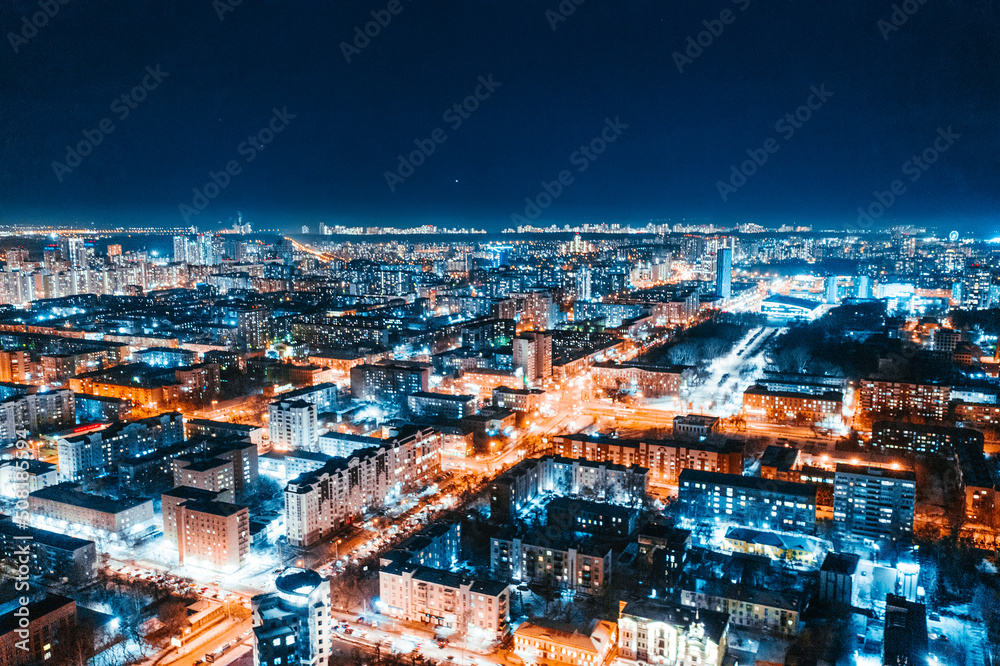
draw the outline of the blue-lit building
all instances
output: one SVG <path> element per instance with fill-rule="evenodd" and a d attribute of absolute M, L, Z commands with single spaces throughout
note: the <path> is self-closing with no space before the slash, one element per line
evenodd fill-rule
<path fill-rule="evenodd" d="M 727 299 L 731 297 L 732 291 L 732 255 L 733 249 L 724 247 L 718 250 L 716 265 L 716 290 L 719 297 L 723 299 Z"/>
<path fill-rule="evenodd" d="M 774 319 L 812 319 L 819 315 L 822 305 L 814 301 L 780 295 L 772 295 L 761 302 L 760 309 L 761 314 Z"/>
<path fill-rule="evenodd" d="M 330 655 L 331 613 L 330 581 L 311 570 L 299 568 L 289 568 L 275 580 L 276 592 L 256 596 L 252 598 L 255 665 L 260 666 L 294 666 L 326 664 Z"/>

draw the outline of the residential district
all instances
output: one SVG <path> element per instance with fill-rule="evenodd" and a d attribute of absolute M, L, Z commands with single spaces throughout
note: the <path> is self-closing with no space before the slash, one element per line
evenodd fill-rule
<path fill-rule="evenodd" d="M 527 229 L 491 236 L 335 234 L 254 237 L 248 228 L 166 237 L 167 251 L 138 248 L 135 236 L 59 232 L 5 237 L 0 281 L 0 567 L 0 664 L 300 666 L 410 664 L 605 666 L 883 664 L 986 666 L 1000 656 L 1000 582 L 996 569 L 1000 503 L 996 453 L 1000 447 L 1000 243 L 910 228 L 876 231 L 657 226 L 642 231 Z"/>

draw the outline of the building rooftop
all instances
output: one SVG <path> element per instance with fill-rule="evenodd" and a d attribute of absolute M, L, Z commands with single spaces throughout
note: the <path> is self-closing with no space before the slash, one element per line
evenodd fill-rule
<path fill-rule="evenodd" d="M 611 622 L 595 620 L 590 626 L 583 629 L 575 626 L 542 617 L 533 617 L 520 625 L 514 634 L 519 637 L 532 638 L 597 654 L 603 651 L 613 639 L 615 634 L 615 625 Z"/>
<path fill-rule="evenodd" d="M 131 498 L 114 499 L 107 497 L 85 493 L 79 490 L 80 485 L 72 483 L 61 483 L 33 492 L 28 496 L 31 497 L 84 508 L 104 513 L 115 514 L 152 501 L 150 500 Z"/>
<path fill-rule="evenodd" d="M 816 488 L 807 484 L 754 477 L 690 469 L 683 469 L 679 476 L 679 484 L 683 486 L 689 483 L 736 487 L 799 496 L 815 502 Z"/>
<path fill-rule="evenodd" d="M 760 459 L 760 466 L 774 468 L 781 472 L 787 472 L 792 470 L 798 458 L 799 452 L 797 449 L 773 445 L 769 445 L 765 450 Z"/>
<path fill-rule="evenodd" d="M 38 620 L 44 616 L 76 602 L 72 599 L 58 595 L 50 594 L 43 599 L 27 604 L 27 617 L 32 621 Z M 0 616 L 0 636 L 5 636 L 15 630 L 19 625 L 19 617 L 14 614 L 18 608 L 14 608 Z"/>
<path fill-rule="evenodd" d="M 223 517 L 234 515 L 248 509 L 245 505 L 241 505 L 218 501 L 192 500 L 181 504 L 186 510 Z"/>
<path fill-rule="evenodd" d="M 821 567 L 821 571 L 851 576 L 856 572 L 860 559 L 858 555 L 851 553 L 839 553 L 831 552 L 826 556 Z"/>
<path fill-rule="evenodd" d="M 32 541 L 64 551 L 74 551 L 95 543 L 92 541 L 37 528 L 29 527 L 24 528 L 20 527 L 8 516 L 0 515 L 0 533 L 12 536 L 30 536 Z"/>
<path fill-rule="evenodd" d="M 915 482 L 916 476 L 913 471 L 888 469 L 881 467 L 872 467 L 861 465 L 853 465 L 841 463 L 836 466 L 836 474 L 847 474 L 872 477 L 880 477 L 906 481 L 911 481 Z"/>
<path fill-rule="evenodd" d="M 232 465 L 231 461 L 217 458 L 211 458 L 207 459 L 196 459 L 182 469 L 197 472 L 204 472 L 228 465 Z M 190 458 L 188 455 L 186 458 Z"/>
<path fill-rule="evenodd" d="M 466 403 L 476 399 L 476 396 L 465 394 L 457 395 L 442 393 L 420 391 L 410 394 L 410 397 L 421 399 L 435 399 L 450 402 L 455 402 Z"/>

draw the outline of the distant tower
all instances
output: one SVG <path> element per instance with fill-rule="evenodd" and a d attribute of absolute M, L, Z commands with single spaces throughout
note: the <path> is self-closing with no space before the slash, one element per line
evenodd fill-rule
<path fill-rule="evenodd" d="M 716 291 L 720 298 L 727 299 L 731 297 L 732 288 L 731 284 L 732 278 L 732 248 L 724 247 L 718 250 L 717 254 L 716 277 Z"/>
<path fill-rule="evenodd" d="M 836 304 L 838 301 L 837 277 L 833 275 L 827 275 L 825 281 L 825 302 L 829 304 Z"/>
<path fill-rule="evenodd" d="M 871 282 L 869 276 L 863 275 L 855 276 L 856 297 L 860 299 L 869 299 L 872 297 Z"/>

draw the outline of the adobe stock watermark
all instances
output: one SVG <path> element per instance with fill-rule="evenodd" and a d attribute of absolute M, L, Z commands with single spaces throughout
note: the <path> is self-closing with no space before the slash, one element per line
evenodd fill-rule
<path fill-rule="evenodd" d="M 13 480 L 15 499 L 13 521 L 17 527 L 26 528 L 30 520 L 28 497 L 30 493 L 29 479 L 30 475 L 28 471 L 31 453 L 27 439 L 28 431 L 18 429 L 15 447 L 15 469 Z M 13 539 L 14 547 L 11 553 L 11 558 L 16 565 L 16 569 L 11 577 L 14 582 L 14 590 L 18 592 L 27 592 L 30 588 L 30 581 L 33 539 L 31 535 L 16 534 Z M 19 595 L 13 615 L 16 619 L 16 626 L 13 630 L 19 640 L 15 640 L 15 647 L 26 652 L 30 650 L 30 597 Z"/>
<path fill-rule="evenodd" d="M 114 132 L 116 128 L 114 120 L 109 116 L 100 120 L 95 128 L 82 130 L 83 138 L 74 145 L 66 145 L 66 153 L 62 162 L 53 161 L 51 166 L 59 183 L 63 182 L 63 178 L 81 165 L 84 159 L 93 153 L 94 149 L 102 143 L 106 136 Z M 162 70 L 159 64 L 154 67 L 146 66 L 146 74 L 139 83 L 128 92 L 121 95 L 110 104 L 110 112 L 121 122 L 127 119 L 131 114 L 147 97 L 149 93 L 157 89 L 164 79 L 170 76 L 170 73 Z"/>
<path fill-rule="evenodd" d="M 727 8 L 721 11 L 718 18 L 702 20 L 702 24 L 705 29 L 693 35 L 689 35 L 686 40 L 683 52 L 673 51 L 672 58 L 674 63 L 680 73 L 684 74 L 684 67 L 691 64 L 703 54 L 706 49 L 712 46 L 717 38 L 721 37 L 728 25 L 732 25 L 739 14 Z M 741 12 L 745 11 L 750 5 L 751 0 L 730 0 Z"/>
<path fill-rule="evenodd" d="M 904 0 L 900 3 L 895 3 L 891 6 L 892 11 L 889 15 L 888 19 L 880 19 L 876 24 L 884 40 L 887 42 L 892 34 L 899 31 L 908 21 L 910 17 L 917 13 L 922 6 L 926 4 L 927 0 Z"/>
<path fill-rule="evenodd" d="M 941 155 L 949 150 L 961 136 L 953 131 L 950 125 L 947 129 L 937 128 L 937 135 L 929 145 L 918 154 L 912 155 L 901 167 L 902 174 L 911 183 L 915 183 L 937 162 Z M 873 200 L 865 207 L 858 207 L 858 217 L 856 221 L 858 228 L 869 228 L 907 191 L 906 182 L 901 178 L 892 181 L 886 190 L 873 192 Z"/>
<path fill-rule="evenodd" d="M 372 40 L 378 37 L 384 28 L 388 27 L 394 17 L 402 13 L 404 7 L 401 0 L 389 0 L 385 9 L 371 10 L 370 13 L 372 20 L 354 27 L 352 42 L 342 41 L 339 46 L 348 64 L 352 63 L 352 58 L 360 53 L 371 44 Z"/>
<path fill-rule="evenodd" d="M 781 141 L 771 136 L 763 142 L 762 147 L 746 149 L 748 159 L 737 165 L 732 163 L 728 180 L 718 180 L 716 186 L 722 200 L 726 202 L 731 194 L 735 193 L 748 182 L 749 178 L 756 174 L 781 147 Z M 776 121 L 774 128 L 785 142 L 789 141 L 811 118 L 814 112 L 821 108 L 834 94 L 826 89 L 825 84 L 821 84 L 819 88 L 811 85 L 809 95 L 805 103 L 796 108 L 794 112 L 787 113 Z"/>
<path fill-rule="evenodd" d="M 561 0 L 555 10 L 547 9 L 544 15 L 550 26 L 552 31 L 556 31 L 558 26 L 575 13 L 577 7 L 583 4 L 587 0 Z"/>
<path fill-rule="evenodd" d="M 48 24 L 51 19 L 58 15 L 62 7 L 68 4 L 70 0 L 39 0 L 37 4 L 40 10 L 28 15 L 24 15 L 21 20 L 20 30 L 16 32 L 11 31 L 7 33 L 7 37 L 16 55 L 22 46 L 26 45 Z"/>
<path fill-rule="evenodd" d="M 541 189 L 536 195 L 525 198 L 525 207 L 523 214 L 513 213 L 510 218 L 513 223 L 522 225 L 538 219 L 545 209 L 549 208 L 555 200 L 559 198 L 566 188 L 575 182 L 575 177 L 570 169 L 564 169 L 557 174 L 556 178 L 548 182 L 543 180 L 540 184 Z M 583 173 L 604 153 L 609 145 L 617 140 L 628 126 L 620 121 L 620 117 L 616 116 L 613 120 L 605 117 L 605 124 L 597 136 L 587 143 L 582 145 L 569 156 L 570 165 L 576 167 L 576 173 Z"/>
<path fill-rule="evenodd" d="M 237 7 L 242 4 L 243 0 L 213 0 L 212 6 L 221 22 L 224 22 L 226 15 L 235 11 Z"/>
<path fill-rule="evenodd" d="M 430 132 L 428 138 L 414 140 L 415 149 L 405 155 L 401 153 L 397 157 L 398 161 L 395 171 L 384 171 L 384 177 L 391 192 L 395 192 L 397 186 L 404 183 L 448 138 L 448 133 L 440 126 Z M 481 76 L 477 77 L 478 84 L 470 95 L 449 107 L 442 113 L 442 121 L 447 123 L 453 133 L 458 130 L 485 101 L 489 99 L 503 83 L 494 80 L 492 73 L 485 77 Z"/>
<path fill-rule="evenodd" d="M 233 178 L 242 173 L 243 165 L 253 162 L 262 151 L 273 141 L 277 134 L 281 133 L 297 115 L 289 112 L 286 106 L 280 110 L 272 107 L 272 116 L 265 126 L 238 144 L 235 151 L 243 160 L 231 159 L 218 171 L 209 171 L 207 181 L 203 186 L 194 188 L 190 204 L 184 203 L 179 204 L 179 211 L 186 224 L 190 222 L 191 218 L 198 215 L 231 184 Z"/>

